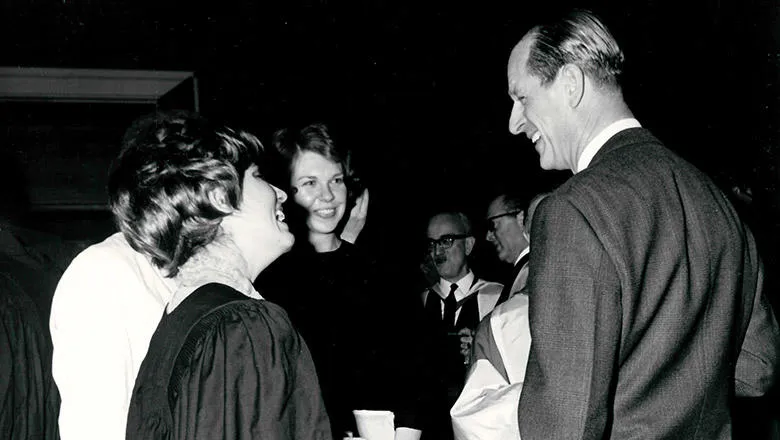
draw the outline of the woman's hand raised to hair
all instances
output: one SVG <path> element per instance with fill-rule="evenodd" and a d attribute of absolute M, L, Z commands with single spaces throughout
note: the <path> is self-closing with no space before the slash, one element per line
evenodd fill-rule
<path fill-rule="evenodd" d="M 369 200 L 369 192 L 366 188 L 361 195 L 356 200 L 355 206 L 352 209 L 340 237 L 343 240 L 354 244 L 364 227 L 367 220 L 367 215 Z"/>

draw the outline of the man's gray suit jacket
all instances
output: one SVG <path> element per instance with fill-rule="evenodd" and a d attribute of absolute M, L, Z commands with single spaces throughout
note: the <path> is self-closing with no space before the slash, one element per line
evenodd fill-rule
<path fill-rule="evenodd" d="M 762 270 L 754 239 L 724 195 L 708 177 L 665 147 L 644 128 L 627 129 L 613 136 L 594 157 L 590 166 L 572 177 L 541 203 L 533 221 L 529 279 L 531 351 L 518 413 L 522 440 L 549 439 L 727 439 L 731 437 L 729 402 L 736 388 L 741 394 L 762 394 L 774 376 L 778 341 L 777 323 L 762 292 Z"/>

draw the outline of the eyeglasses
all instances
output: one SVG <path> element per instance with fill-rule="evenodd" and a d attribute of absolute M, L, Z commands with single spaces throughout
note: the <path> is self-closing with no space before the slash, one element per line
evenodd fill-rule
<path fill-rule="evenodd" d="M 499 214 L 486 218 L 486 230 L 489 232 L 495 232 L 496 228 L 495 220 L 507 216 L 514 216 L 522 212 L 522 210 L 515 210 L 517 211 L 512 211 Z"/>
<path fill-rule="evenodd" d="M 450 248 L 454 245 L 455 241 L 461 239 L 466 238 L 470 236 L 469 234 L 447 234 L 449 235 L 444 235 L 437 239 L 433 239 L 429 238 L 427 241 L 428 244 L 427 247 L 429 251 L 434 251 L 437 247 L 445 250 Z"/>

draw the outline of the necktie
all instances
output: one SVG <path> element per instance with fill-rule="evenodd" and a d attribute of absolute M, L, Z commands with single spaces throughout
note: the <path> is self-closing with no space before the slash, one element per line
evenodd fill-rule
<path fill-rule="evenodd" d="M 528 263 L 529 255 L 528 253 L 523 256 L 513 268 L 511 273 L 511 277 L 507 279 L 501 292 L 498 301 L 496 302 L 496 306 L 502 303 L 508 299 L 512 293 L 517 293 L 511 291 L 515 280 L 524 266 Z"/>
<path fill-rule="evenodd" d="M 457 302 L 455 298 L 455 292 L 459 286 L 454 282 L 451 286 L 449 294 L 444 301 L 444 311 L 443 320 L 444 326 L 447 331 L 451 331 L 455 326 L 455 317 L 457 306 Z"/>

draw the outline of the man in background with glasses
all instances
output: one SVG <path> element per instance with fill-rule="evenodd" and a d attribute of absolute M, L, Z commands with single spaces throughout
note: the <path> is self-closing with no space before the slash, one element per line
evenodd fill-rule
<path fill-rule="evenodd" d="M 471 348 L 471 339 L 479 321 L 491 311 L 496 304 L 503 286 L 499 283 L 479 279 L 469 267 L 468 258 L 475 244 L 475 238 L 472 234 L 471 223 L 466 215 L 461 212 L 441 212 L 430 218 L 427 229 L 428 251 L 439 276 L 439 281 L 423 292 L 422 299 L 425 309 L 425 317 L 430 336 L 432 359 L 436 360 L 434 383 L 437 402 L 434 410 L 436 414 L 431 427 L 422 431 L 425 439 L 452 439 L 452 431 L 449 413 L 463 386 Z"/>
<path fill-rule="evenodd" d="M 496 252 L 498 259 L 513 266 L 510 277 L 505 280 L 504 286 L 497 303 L 502 303 L 519 291 L 525 286 L 528 274 L 529 232 L 526 228 L 527 211 L 529 195 L 525 192 L 508 192 L 500 194 L 489 204 L 486 216 L 486 240 L 492 244 Z"/>
<path fill-rule="evenodd" d="M 533 197 L 526 207 L 526 198 L 517 193 L 506 193 L 499 196 L 489 205 L 487 217 L 488 225 L 487 239 L 495 246 L 500 259 L 507 262 L 516 261 L 514 279 L 505 284 L 501 295 L 508 291 L 509 299 L 496 305 L 489 317 L 481 321 L 473 338 L 473 351 L 467 379 L 462 393 L 451 410 L 455 439 L 472 439 L 493 438 L 510 439 L 519 430 L 517 412 L 531 341 L 528 313 L 529 292 L 525 290 L 531 224 L 537 205 L 550 193 L 540 193 Z"/>

